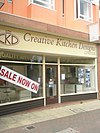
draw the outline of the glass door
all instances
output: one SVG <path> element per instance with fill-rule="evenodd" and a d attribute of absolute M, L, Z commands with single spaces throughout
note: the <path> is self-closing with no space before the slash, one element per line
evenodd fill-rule
<path fill-rule="evenodd" d="M 49 104 L 57 103 L 58 101 L 58 83 L 57 78 L 58 80 L 57 70 L 57 66 L 46 66 L 46 103 Z"/>

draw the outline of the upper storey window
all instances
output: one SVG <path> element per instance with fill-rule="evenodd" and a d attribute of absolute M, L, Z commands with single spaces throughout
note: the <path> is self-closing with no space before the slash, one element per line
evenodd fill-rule
<path fill-rule="evenodd" d="M 54 5 L 55 1 L 54 3 L 55 0 L 30 0 L 30 4 L 36 4 L 50 9 L 54 9 Z"/>
<path fill-rule="evenodd" d="M 76 7 L 75 5 L 76 9 L 76 18 L 80 18 L 85 20 L 90 21 L 92 20 L 92 4 L 91 0 L 75 0 L 75 3 Z"/>
<path fill-rule="evenodd" d="M 12 0 L 9 0 L 7 1 L 12 3 Z"/>

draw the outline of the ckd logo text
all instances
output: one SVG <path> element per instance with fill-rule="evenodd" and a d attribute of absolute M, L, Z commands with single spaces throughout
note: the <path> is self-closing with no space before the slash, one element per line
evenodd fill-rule
<path fill-rule="evenodd" d="M 5 44 L 3 45 L 13 46 L 11 45 L 16 45 L 19 41 L 18 37 L 10 31 L 5 31 L 4 33 L 0 33 L 0 43 Z"/>

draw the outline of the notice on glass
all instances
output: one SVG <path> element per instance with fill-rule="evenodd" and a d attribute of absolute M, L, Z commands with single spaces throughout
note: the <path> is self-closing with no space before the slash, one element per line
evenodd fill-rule
<path fill-rule="evenodd" d="M 61 74 L 61 79 L 64 80 L 65 80 L 65 74 Z"/>

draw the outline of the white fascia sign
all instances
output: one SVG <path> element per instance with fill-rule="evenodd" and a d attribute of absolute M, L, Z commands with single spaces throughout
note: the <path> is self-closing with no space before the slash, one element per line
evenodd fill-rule
<path fill-rule="evenodd" d="M 2 66 L 0 70 L 0 79 L 2 79 L 16 85 L 25 89 L 32 92 L 37 93 L 39 88 L 39 84 L 36 82 L 26 77 L 25 76 L 18 73 L 4 66 Z"/>

